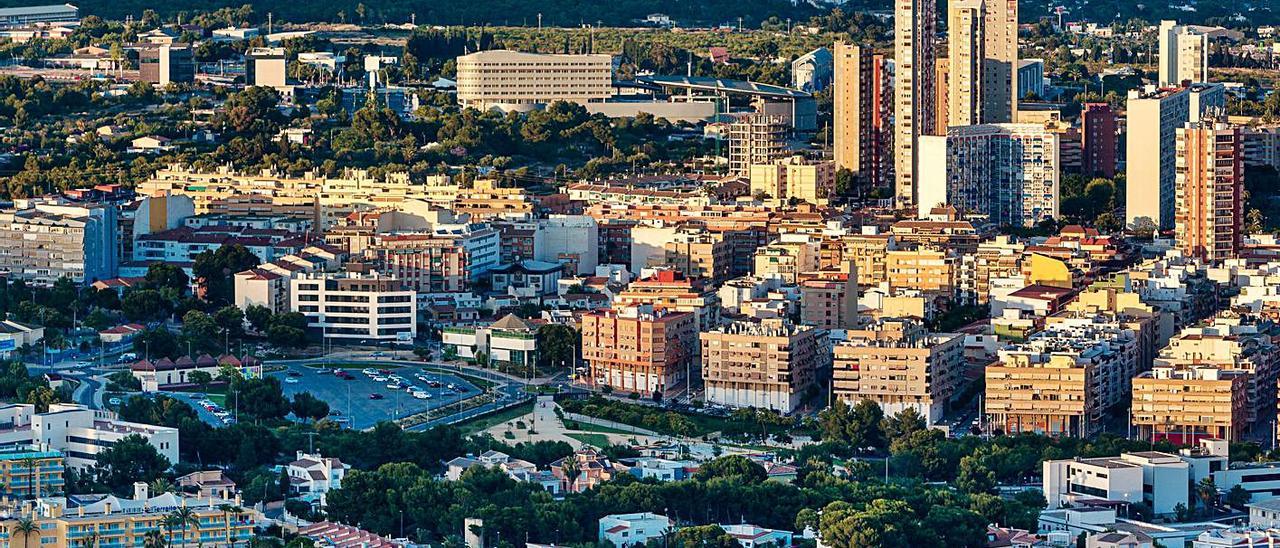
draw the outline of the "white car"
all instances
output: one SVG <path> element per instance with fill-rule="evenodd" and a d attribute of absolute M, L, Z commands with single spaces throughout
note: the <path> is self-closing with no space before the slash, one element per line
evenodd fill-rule
<path fill-rule="evenodd" d="M 90 367 L 91 363 L 87 361 L 79 361 L 75 363 L 75 367 L 80 368 Z"/>
<path fill-rule="evenodd" d="M 108 403 L 112 405 L 118 405 L 122 404 L 122 402 L 121 398 L 115 397 L 111 397 Z"/>
<path fill-rule="evenodd" d="M 388 381 L 388 377 L 380 375 L 376 375 L 371 377 L 372 380 L 376 382 L 384 382 Z"/>
<path fill-rule="evenodd" d="M 229 416 L 231 414 L 225 411 L 214 411 L 212 414 L 220 419 L 224 419 Z"/>
<path fill-rule="evenodd" d="M 371 376 L 376 375 L 379 373 L 374 369 L 370 368 L 366 368 L 361 370 L 361 372 L 366 375 Z"/>
<path fill-rule="evenodd" d="M 390 389 L 397 390 L 401 387 L 400 383 L 398 382 L 391 382 L 387 384 L 386 383 L 386 387 Z"/>
<path fill-rule="evenodd" d="M 285 383 L 292 384 L 297 384 L 299 381 L 299 379 L 295 377 L 286 377 L 285 379 Z"/>
<path fill-rule="evenodd" d="M 432 397 L 429 393 L 422 391 L 413 391 L 412 396 L 416 399 L 429 399 Z"/>

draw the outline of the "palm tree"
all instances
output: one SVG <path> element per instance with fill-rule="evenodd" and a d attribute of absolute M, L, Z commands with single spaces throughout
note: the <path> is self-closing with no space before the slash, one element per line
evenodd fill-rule
<path fill-rule="evenodd" d="M 144 537 L 144 548 L 165 548 L 166 543 L 160 529 L 156 529 L 147 532 Z"/>
<path fill-rule="evenodd" d="M 40 531 L 39 527 L 30 517 L 23 517 L 17 521 L 13 528 L 12 535 L 21 535 L 23 538 L 23 548 L 27 548 L 29 541 L 29 537 L 33 534 L 39 537 Z"/>
<path fill-rule="evenodd" d="M 173 545 L 173 529 L 179 526 L 178 518 L 172 513 L 162 518 L 162 523 L 167 532 L 167 545 Z"/>
<path fill-rule="evenodd" d="M 232 524 L 232 515 L 237 517 L 244 512 L 241 507 L 231 504 L 223 504 L 218 507 L 224 513 L 225 523 L 225 541 L 233 548 L 236 546 L 236 540 L 233 535 Z"/>
<path fill-rule="evenodd" d="M 96 529 L 84 538 L 84 548 L 98 548 L 101 537 Z"/>
<path fill-rule="evenodd" d="M 28 475 L 28 498 L 35 498 L 39 495 L 38 490 L 38 486 L 36 482 L 36 467 L 38 463 L 37 459 L 30 457 L 26 457 L 21 460 L 22 465 L 27 469 Z"/>
<path fill-rule="evenodd" d="M 1205 477 L 1198 482 L 1195 488 L 1196 493 L 1204 506 L 1204 510 L 1207 516 L 1212 516 L 1214 512 L 1214 505 L 1218 496 L 1218 489 L 1212 477 Z"/>
<path fill-rule="evenodd" d="M 174 491 L 174 485 L 167 478 L 157 478 L 148 485 L 148 489 L 152 497 L 169 492 Z"/>
<path fill-rule="evenodd" d="M 189 542 L 188 533 L 188 525 L 194 525 L 199 527 L 199 519 L 195 512 L 189 507 L 184 506 L 173 511 L 170 516 L 175 521 L 177 526 L 180 527 L 183 535 L 182 540 L 183 546 Z"/>

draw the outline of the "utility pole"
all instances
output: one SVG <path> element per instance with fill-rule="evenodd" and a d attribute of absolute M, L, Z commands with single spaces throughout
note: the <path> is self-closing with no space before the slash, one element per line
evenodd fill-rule
<path fill-rule="evenodd" d="M 273 13 L 269 12 L 268 15 L 268 35 L 272 34 L 273 32 Z"/>
<path fill-rule="evenodd" d="M 541 31 L 542 29 L 542 13 L 538 13 L 537 16 L 537 20 L 538 30 Z"/>

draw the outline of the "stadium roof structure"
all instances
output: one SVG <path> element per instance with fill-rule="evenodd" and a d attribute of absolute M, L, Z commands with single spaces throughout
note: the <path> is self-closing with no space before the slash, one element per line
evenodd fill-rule
<path fill-rule="evenodd" d="M 636 77 L 637 82 L 661 87 L 729 94 L 739 94 L 774 98 L 801 99 L 813 97 L 810 93 L 774 85 L 748 81 L 724 79 L 712 77 L 676 76 L 646 75 Z"/>

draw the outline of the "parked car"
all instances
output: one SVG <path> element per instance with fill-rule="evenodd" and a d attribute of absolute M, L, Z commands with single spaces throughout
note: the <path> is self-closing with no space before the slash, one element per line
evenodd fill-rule
<path fill-rule="evenodd" d="M 384 395 L 377 393 L 373 393 L 369 394 L 369 399 L 374 400 L 379 400 L 384 399 Z"/>
<path fill-rule="evenodd" d="M 295 377 L 290 376 L 285 379 L 285 383 L 293 384 L 297 384 L 299 381 L 299 379 Z"/>

